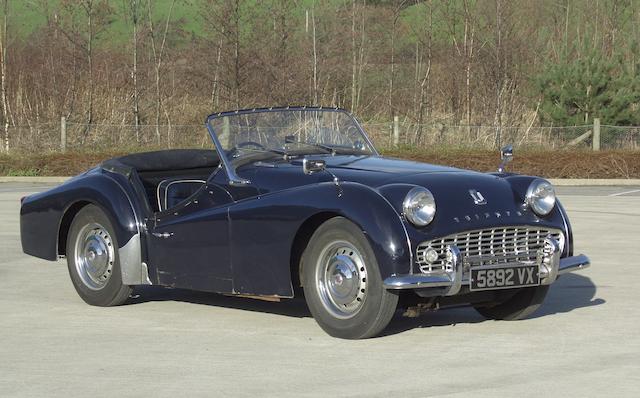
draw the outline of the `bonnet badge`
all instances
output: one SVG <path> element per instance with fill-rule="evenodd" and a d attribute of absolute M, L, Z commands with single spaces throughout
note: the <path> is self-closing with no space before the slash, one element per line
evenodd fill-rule
<path fill-rule="evenodd" d="M 468 191 L 473 200 L 475 205 L 485 205 L 487 202 L 483 195 L 478 191 L 474 189 L 472 189 Z"/>

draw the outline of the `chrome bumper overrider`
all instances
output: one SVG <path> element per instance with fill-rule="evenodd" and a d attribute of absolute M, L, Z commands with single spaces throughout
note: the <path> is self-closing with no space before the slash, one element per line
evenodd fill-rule
<path fill-rule="evenodd" d="M 429 275 L 424 273 L 416 274 L 394 275 L 384 279 L 384 287 L 390 290 L 438 288 L 443 292 L 438 294 L 450 296 L 458 293 L 463 285 L 469 285 L 468 277 L 463 273 L 464 263 L 459 250 L 455 245 L 447 246 L 447 258 L 453 271 Z M 554 238 L 548 236 L 545 240 L 545 248 L 540 253 L 536 262 L 539 268 L 540 284 L 548 285 L 554 282 L 559 275 L 587 268 L 590 264 L 589 258 L 583 254 L 566 258 L 560 258 L 560 246 Z M 515 264 L 496 264 L 495 267 L 507 266 Z"/>

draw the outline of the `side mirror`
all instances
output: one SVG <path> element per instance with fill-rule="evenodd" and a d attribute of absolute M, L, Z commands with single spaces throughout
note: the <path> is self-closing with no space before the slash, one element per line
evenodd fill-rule
<path fill-rule="evenodd" d="M 513 158 L 513 146 L 511 145 L 506 145 L 508 146 L 504 146 L 501 150 L 501 162 L 499 166 L 498 171 L 499 173 L 503 173 L 505 169 L 505 167 Z"/>
<path fill-rule="evenodd" d="M 316 160 L 304 158 L 302 162 L 303 168 L 303 172 L 308 175 L 313 174 L 313 173 L 325 170 L 326 166 L 326 162 L 323 160 Z"/>

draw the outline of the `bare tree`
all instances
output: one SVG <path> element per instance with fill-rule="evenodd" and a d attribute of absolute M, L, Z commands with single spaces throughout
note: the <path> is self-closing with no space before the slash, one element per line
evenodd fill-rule
<path fill-rule="evenodd" d="M 505 110 L 505 94 L 514 88 L 510 78 L 509 60 L 513 55 L 515 49 L 512 43 L 508 43 L 509 38 L 514 27 L 512 9 L 509 3 L 504 3 L 503 0 L 495 0 L 495 21 L 492 28 L 493 32 L 492 55 L 493 64 L 489 69 L 492 82 L 494 86 L 495 106 L 494 124 L 495 126 L 495 138 L 494 143 L 496 147 L 501 146 L 503 141 L 503 117 Z M 511 44 L 511 48 L 507 46 Z"/>
<path fill-rule="evenodd" d="M 391 121 L 395 117 L 396 113 L 394 101 L 395 80 L 396 74 L 396 43 L 397 27 L 400 13 L 408 0 L 401 0 L 396 2 L 393 7 L 392 25 L 390 43 L 390 65 L 389 80 L 388 103 Z"/>
<path fill-rule="evenodd" d="M 231 34 L 233 38 L 233 42 L 234 84 L 234 95 L 236 107 L 240 108 L 240 98 L 241 76 L 240 49 L 240 0 L 235 0 L 233 5 L 232 20 L 232 28 Z"/>
<path fill-rule="evenodd" d="M 433 23 L 433 4 L 432 0 L 428 0 L 426 16 L 427 22 L 425 25 L 427 56 L 427 63 L 423 78 L 420 83 L 420 92 L 416 134 L 415 133 L 414 144 L 418 144 L 422 137 L 425 114 L 426 103 L 430 87 L 430 81 L 432 62 Z"/>
<path fill-rule="evenodd" d="M 316 25 L 314 7 L 312 7 L 310 13 L 311 23 L 311 27 L 312 35 L 311 33 L 312 49 L 312 82 L 313 102 L 314 106 L 318 104 L 318 69 L 317 46 Z M 309 9 L 306 12 L 306 29 L 308 34 L 309 28 Z"/>
<path fill-rule="evenodd" d="M 351 111 L 355 113 L 358 109 L 362 87 L 363 72 L 365 60 L 365 47 L 366 31 L 365 27 L 366 17 L 366 0 L 363 0 L 360 6 L 357 4 L 357 0 L 352 0 L 351 27 L 351 52 L 352 64 L 351 87 Z M 358 11 L 360 14 L 360 18 L 358 18 Z"/>
<path fill-rule="evenodd" d="M 466 125 L 470 127 L 473 107 L 472 100 L 472 69 L 476 53 L 475 49 L 476 33 L 476 22 L 473 17 L 473 10 L 470 9 L 471 6 L 469 0 L 462 0 L 462 11 L 454 7 L 452 11 L 449 4 L 445 9 L 448 14 L 446 21 L 450 36 L 453 44 L 452 48 L 455 52 L 456 56 L 464 66 L 464 117 Z M 459 31 L 458 24 L 458 18 L 461 16 L 462 22 L 462 32 Z M 469 127 L 466 132 L 470 135 Z"/>
<path fill-rule="evenodd" d="M 93 45 L 95 37 L 95 25 L 93 7 L 94 5 L 93 0 L 85 0 L 81 4 L 87 16 L 88 22 L 88 38 L 86 42 L 86 51 L 88 64 L 89 82 L 89 105 L 87 119 L 87 128 L 83 136 L 83 140 L 89 132 L 94 120 L 93 114 L 94 106 L 94 85 Z"/>
<path fill-rule="evenodd" d="M 356 37 L 356 0 L 352 0 L 351 30 L 351 44 L 352 60 L 351 93 L 351 110 L 355 113 L 356 104 L 357 82 L 357 62 Z"/>
<path fill-rule="evenodd" d="M 365 7 L 366 3 L 366 0 L 362 0 L 362 13 L 360 27 L 360 40 L 359 59 L 359 63 L 357 77 L 357 88 L 356 99 L 354 109 L 354 113 L 359 109 L 360 103 L 364 77 L 363 72 L 366 64 L 365 60 L 366 26 L 367 16 L 367 11 Z"/>
<path fill-rule="evenodd" d="M 472 23 L 471 18 L 471 14 L 469 10 L 469 4 L 468 0 L 463 0 L 464 16 L 464 30 L 463 51 L 465 62 L 465 92 L 466 114 L 466 122 L 468 129 L 471 124 L 472 103 L 471 102 L 471 68 L 474 55 L 474 49 L 475 27 Z"/>
<path fill-rule="evenodd" d="M 223 41 L 223 37 L 221 35 L 217 42 L 216 53 L 216 59 L 215 63 L 214 72 L 213 82 L 211 94 L 211 101 L 214 108 L 218 108 L 219 104 L 219 84 L 221 68 L 221 62 Z"/>
<path fill-rule="evenodd" d="M 87 62 L 88 80 L 87 84 L 88 96 L 88 107 L 85 120 L 86 126 L 82 138 L 83 143 L 90 131 L 91 127 L 94 122 L 94 93 L 95 89 L 94 70 L 94 43 L 97 37 L 103 33 L 113 21 L 113 10 L 107 0 L 63 0 L 62 4 L 62 8 L 65 13 L 64 18 L 58 20 L 59 25 L 64 24 L 64 26 L 59 26 L 59 31 L 78 49 L 82 51 Z M 79 28 L 86 23 L 86 30 Z"/>
<path fill-rule="evenodd" d="M 154 64 L 155 80 L 155 104 L 156 116 L 155 120 L 156 138 L 159 145 L 161 142 L 161 136 L 159 128 L 162 104 L 161 83 L 161 71 L 163 63 L 165 46 L 171 18 L 176 0 L 171 0 L 170 8 L 167 14 L 160 44 L 158 47 L 156 33 L 153 21 L 153 0 L 148 0 L 148 13 L 149 33 L 151 42 L 151 46 Z"/>
<path fill-rule="evenodd" d="M 3 17 L 2 36 L 0 39 L 0 53 L 1 59 L 0 64 L 0 78 L 3 114 L 4 126 L 4 148 L 5 152 L 9 153 L 9 124 L 8 107 L 6 83 L 6 76 L 7 72 L 6 68 L 7 60 L 7 50 L 8 42 L 7 38 L 8 24 L 8 0 L 3 0 Z"/>
<path fill-rule="evenodd" d="M 140 0 L 129 0 L 130 11 L 132 23 L 132 73 L 133 91 L 132 95 L 133 99 L 133 110 L 136 139 L 136 142 L 140 143 L 140 122 L 139 99 L 138 76 L 138 32 L 139 14 Z"/>
<path fill-rule="evenodd" d="M 293 3 L 289 0 L 273 0 L 270 9 L 273 20 L 273 44 L 264 46 L 270 50 L 272 62 L 264 62 L 266 68 L 273 77 L 273 84 L 275 89 L 272 95 L 276 97 L 279 103 L 287 103 L 289 99 L 289 83 L 291 71 L 289 65 L 289 49 L 291 45 L 290 38 L 293 30 L 290 21 L 293 7 Z"/>
<path fill-rule="evenodd" d="M 266 63 L 262 60 L 261 53 L 267 51 L 259 47 L 264 45 L 264 37 L 258 36 L 266 31 L 254 32 L 257 24 L 265 22 L 261 19 L 253 19 L 249 17 L 252 13 L 253 3 L 242 0 L 219 1 L 215 0 L 201 0 L 201 13 L 205 22 L 205 31 L 208 35 L 207 43 L 213 45 L 217 52 L 211 57 L 216 59 L 213 70 L 214 74 L 213 88 L 209 94 L 214 98 L 220 98 L 228 106 L 241 107 L 241 103 L 248 103 L 247 94 L 254 95 L 258 94 L 257 89 L 249 91 L 244 89 L 247 82 L 252 76 L 248 69 L 255 64 L 263 66 L 256 76 L 264 78 L 266 72 L 272 79 L 276 77 Z M 261 40 L 251 41 L 246 37 L 255 37 Z M 252 29 L 244 29 L 244 26 L 252 26 Z"/>
<path fill-rule="evenodd" d="M 217 109 L 220 102 L 221 88 L 224 89 L 226 85 L 220 80 L 223 73 L 223 54 L 226 35 L 225 26 L 222 22 L 226 19 L 221 16 L 219 4 L 214 0 L 201 0 L 198 11 L 201 17 L 203 28 L 203 37 L 204 45 L 202 52 L 209 55 L 205 58 L 212 56 L 215 60 L 212 70 L 208 68 L 211 64 L 205 61 L 207 75 L 212 75 L 211 82 L 210 99 L 212 107 Z M 208 51 L 213 47 L 215 48 L 215 53 L 211 55 Z"/>

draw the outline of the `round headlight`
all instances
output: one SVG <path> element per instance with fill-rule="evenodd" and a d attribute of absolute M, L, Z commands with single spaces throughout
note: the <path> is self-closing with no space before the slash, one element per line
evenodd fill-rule
<path fill-rule="evenodd" d="M 436 206 L 434 197 L 428 189 L 421 187 L 415 187 L 408 192 L 403 202 L 403 212 L 406 219 L 413 224 L 420 227 L 428 225 L 434 218 L 436 211 Z"/>
<path fill-rule="evenodd" d="M 552 185 L 547 181 L 540 179 L 535 179 L 530 185 L 526 194 L 525 203 L 537 214 L 543 216 L 549 214 L 555 205 L 556 199 L 555 191 Z"/>

